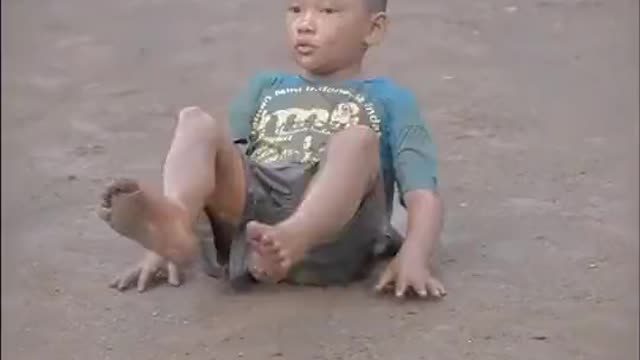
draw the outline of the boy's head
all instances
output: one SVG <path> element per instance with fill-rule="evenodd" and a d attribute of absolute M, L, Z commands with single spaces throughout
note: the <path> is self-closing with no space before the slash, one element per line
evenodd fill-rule
<path fill-rule="evenodd" d="M 288 0 L 287 25 L 290 44 L 296 63 L 309 73 L 318 76 L 335 74 L 342 71 L 359 70 L 363 58 L 368 48 L 377 44 L 381 41 L 387 26 L 386 8 L 387 0 Z"/>

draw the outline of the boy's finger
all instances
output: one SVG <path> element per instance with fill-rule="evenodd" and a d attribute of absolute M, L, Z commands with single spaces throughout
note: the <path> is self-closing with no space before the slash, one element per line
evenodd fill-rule
<path fill-rule="evenodd" d="M 434 296 L 438 298 L 440 298 L 446 296 L 446 292 L 443 285 L 437 280 L 433 279 L 431 279 L 427 281 L 427 286 L 430 293 Z"/>
<path fill-rule="evenodd" d="M 175 264 L 169 262 L 168 267 L 168 283 L 173 286 L 176 286 L 174 287 L 180 286 L 180 274 L 178 268 Z"/>
<path fill-rule="evenodd" d="M 383 273 L 374 289 L 379 292 L 385 289 L 385 288 L 393 279 L 393 273 L 388 267 Z"/>
<path fill-rule="evenodd" d="M 124 274 L 119 275 L 113 279 L 113 280 L 110 285 L 111 288 L 114 288 L 120 290 L 121 285 L 128 275 L 128 273 L 124 273 Z"/>
<path fill-rule="evenodd" d="M 400 278 L 397 282 L 396 280 L 396 289 L 395 293 L 396 297 L 400 298 L 404 297 L 405 292 L 406 294 L 407 287 L 407 283 L 405 279 L 404 278 Z"/>
<path fill-rule="evenodd" d="M 121 278 L 117 288 L 119 291 L 123 291 L 127 289 L 138 277 L 140 273 L 141 269 L 140 268 L 136 268 L 127 273 L 124 277 Z"/>
<path fill-rule="evenodd" d="M 153 273 L 152 269 L 146 267 L 141 270 L 141 271 L 138 277 L 137 284 L 137 288 L 138 292 L 143 292 L 145 291 L 151 275 Z"/>
<path fill-rule="evenodd" d="M 441 297 L 441 294 L 439 289 L 431 284 L 427 284 L 428 288 L 429 294 L 434 297 L 439 298 Z"/>
<path fill-rule="evenodd" d="M 426 298 L 429 294 L 428 290 L 427 292 L 427 288 L 428 286 L 424 283 L 420 282 L 418 283 L 414 283 L 413 287 L 419 297 L 424 298 Z"/>
<path fill-rule="evenodd" d="M 128 270 L 128 272 L 120 274 L 113 279 L 110 283 L 109 285 L 112 289 L 113 288 L 119 289 L 120 286 L 119 285 L 122 281 L 125 277 L 126 278 L 129 272 Z"/>

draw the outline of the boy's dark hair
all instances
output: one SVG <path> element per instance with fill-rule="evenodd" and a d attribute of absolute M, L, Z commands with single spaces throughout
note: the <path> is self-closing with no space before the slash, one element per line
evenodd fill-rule
<path fill-rule="evenodd" d="M 386 11 L 387 7 L 387 0 L 366 0 L 368 6 L 371 12 L 382 12 Z"/>

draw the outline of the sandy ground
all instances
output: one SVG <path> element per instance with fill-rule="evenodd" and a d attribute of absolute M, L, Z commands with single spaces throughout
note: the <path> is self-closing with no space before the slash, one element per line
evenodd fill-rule
<path fill-rule="evenodd" d="M 145 294 L 114 292 L 106 286 L 113 275 L 136 262 L 142 250 L 113 233 L 97 219 L 92 210 L 104 185 L 115 175 L 157 180 L 178 108 L 196 103 L 220 117 L 249 74 L 263 68 L 290 69 L 284 45 L 281 9 L 271 1 L 63 0 L 54 1 L 2 0 L 2 359 L 11 359 L 452 359 L 557 359 L 630 360 L 638 357 L 638 2 L 633 0 L 540 0 L 534 1 L 392 0 L 393 25 L 386 44 L 370 55 L 370 71 L 391 76 L 415 90 L 425 109 L 440 150 L 443 192 L 448 208 L 442 269 L 450 294 L 443 302 L 399 302 L 373 296 L 366 281 L 345 289 L 267 288 L 245 295 L 233 295 L 225 285 L 194 269 L 181 289 L 163 285 Z"/>

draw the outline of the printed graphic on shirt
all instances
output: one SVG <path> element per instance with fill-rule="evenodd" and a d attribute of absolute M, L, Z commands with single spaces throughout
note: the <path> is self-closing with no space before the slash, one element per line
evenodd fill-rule
<path fill-rule="evenodd" d="M 379 135 L 381 120 L 373 103 L 367 101 L 366 97 L 349 89 L 329 87 L 303 86 L 299 87 L 278 89 L 265 94 L 253 121 L 251 138 L 254 148 L 250 158 L 260 163 L 291 162 L 310 164 L 318 162 L 331 135 L 354 125 L 367 125 Z"/>

